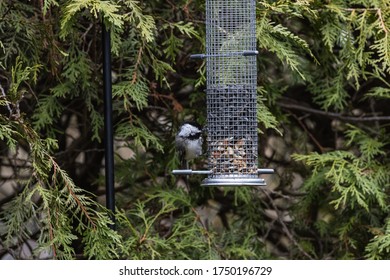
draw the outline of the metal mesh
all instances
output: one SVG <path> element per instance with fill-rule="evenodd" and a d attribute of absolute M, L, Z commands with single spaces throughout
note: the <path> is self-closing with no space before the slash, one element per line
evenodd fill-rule
<path fill-rule="evenodd" d="M 256 34 L 255 23 L 256 17 L 255 0 L 206 0 L 206 52 L 207 82 L 207 112 L 208 134 L 207 142 L 208 150 L 208 164 L 211 171 L 209 178 L 257 178 L 257 158 L 258 150 L 256 104 L 256 84 L 257 77 L 256 68 Z"/>

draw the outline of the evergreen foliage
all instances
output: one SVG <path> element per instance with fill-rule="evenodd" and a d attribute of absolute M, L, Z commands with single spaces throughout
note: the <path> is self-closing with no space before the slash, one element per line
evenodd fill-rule
<path fill-rule="evenodd" d="M 0 257 L 22 258 L 19 248 L 31 239 L 38 242 L 29 258 L 80 259 L 251 259 L 274 258 L 305 259 L 390 259 L 389 189 L 390 185 L 389 137 L 390 57 L 390 2 L 385 0 L 301 0 L 257 0 L 258 76 L 258 115 L 261 151 L 260 166 L 276 168 L 278 174 L 267 178 L 269 188 L 200 188 L 201 177 L 189 177 L 189 187 L 183 187 L 183 179 L 172 176 L 170 170 L 179 167 L 173 145 L 176 129 L 183 119 L 193 119 L 205 125 L 205 62 L 188 60 L 190 54 L 204 52 L 204 0 L 163 1 L 121 0 L 5 0 L 0 2 L 0 194 L 11 188 L 11 194 L 0 196 Z M 112 43 L 113 102 L 116 148 L 115 168 L 117 192 L 117 232 L 111 229 L 110 212 L 101 205 L 104 188 L 102 168 L 103 151 L 101 19 L 110 28 Z M 200 169 L 206 160 L 202 158 L 192 164 Z M 304 184 L 296 184 L 300 177 Z M 119 153 L 124 148 L 128 154 Z"/>

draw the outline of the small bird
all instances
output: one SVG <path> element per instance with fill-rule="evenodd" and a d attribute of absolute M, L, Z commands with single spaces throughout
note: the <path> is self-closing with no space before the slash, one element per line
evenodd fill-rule
<path fill-rule="evenodd" d="M 195 122 L 186 122 L 181 125 L 175 138 L 175 142 L 176 148 L 178 152 L 180 161 L 182 168 L 184 165 L 187 170 L 188 168 L 188 161 L 196 158 L 202 155 L 202 146 L 203 142 L 202 133 L 202 129 L 200 125 Z"/>

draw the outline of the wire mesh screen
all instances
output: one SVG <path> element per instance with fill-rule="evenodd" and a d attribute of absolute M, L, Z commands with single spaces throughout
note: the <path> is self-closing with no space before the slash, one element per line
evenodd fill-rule
<path fill-rule="evenodd" d="M 210 174 L 203 184 L 213 184 L 221 179 L 223 183 L 230 182 L 233 186 L 237 179 L 244 179 L 258 178 L 257 168 L 258 142 L 257 136 L 256 95 L 256 84 L 257 77 L 256 68 L 256 17 L 255 0 L 206 0 L 206 48 L 207 92 L 208 162 Z M 254 183 L 260 183 L 256 179 Z M 243 183 L 239 180 L 238 184 Z"/>

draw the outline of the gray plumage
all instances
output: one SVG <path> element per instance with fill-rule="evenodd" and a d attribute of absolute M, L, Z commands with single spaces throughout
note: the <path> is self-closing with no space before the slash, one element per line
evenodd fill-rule
<path fill-rule="evenodd" d="M 180 161 L 182 166 L 190 161 L 202 155 L 202 144 L 203 146 L 202 129 L 198 124 L 194 123 L 183 123 L 180 127 L 175 139 L 176 148 L 179 155 Z"/>

